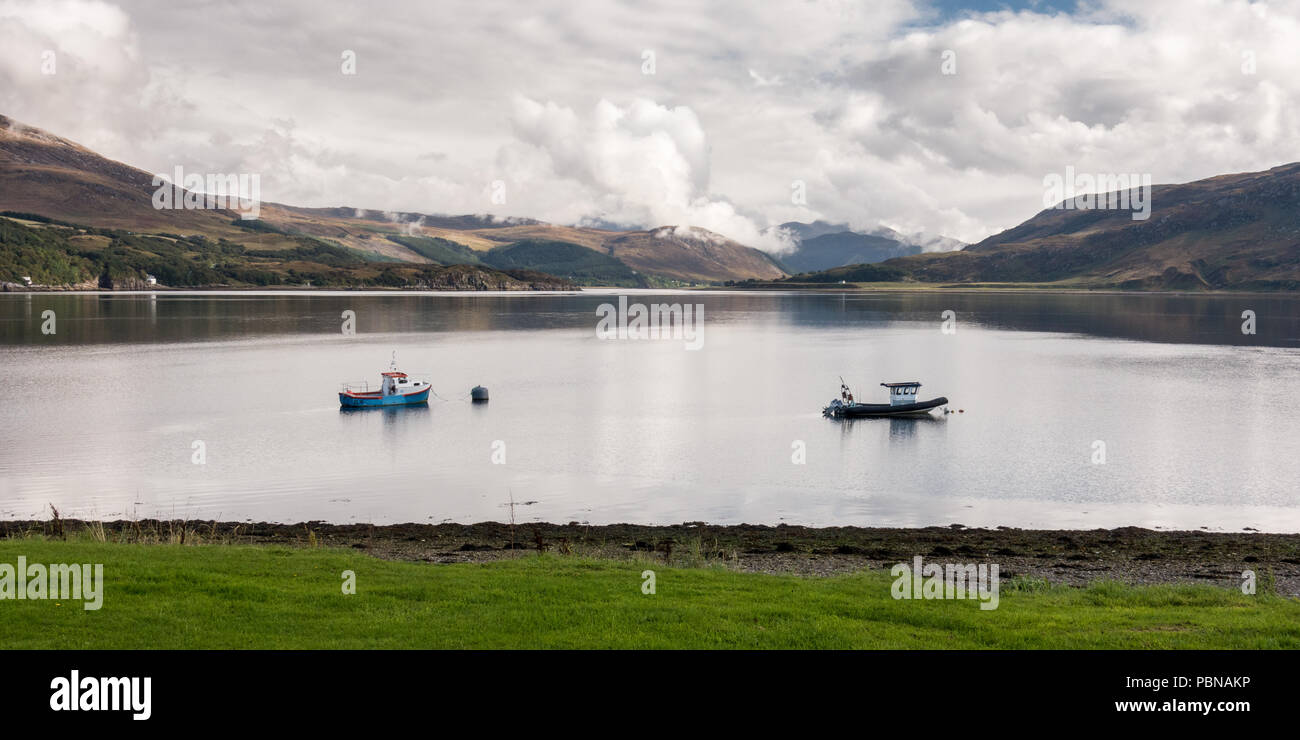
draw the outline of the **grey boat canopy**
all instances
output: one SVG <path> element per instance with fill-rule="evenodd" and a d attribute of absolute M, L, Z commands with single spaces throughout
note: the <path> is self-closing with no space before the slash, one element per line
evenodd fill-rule
<path fill-rule="evenodd" d="M 922 383 L 916 382 L 896 382 L 892 383 L 881 383 L 881 386 L 888 388 L 890 395 L 890 406 L 896 406 L 914 404 L 917 402 L 917 395 Z"/>

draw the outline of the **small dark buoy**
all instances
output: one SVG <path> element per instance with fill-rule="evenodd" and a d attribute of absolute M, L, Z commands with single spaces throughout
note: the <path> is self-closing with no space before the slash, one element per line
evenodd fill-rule
<path fill-rule="evenodd" d="M 489 399 L 488 389 L 482 386 L 475 386 L 471 391 L 471 399 L 475 402 L 487 402 Z"/>

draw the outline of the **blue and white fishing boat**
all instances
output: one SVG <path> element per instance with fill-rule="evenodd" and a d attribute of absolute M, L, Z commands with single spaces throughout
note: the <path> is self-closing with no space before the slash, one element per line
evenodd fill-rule
<path fill-rule="evenodd" d="M 339 401 L 342 407 L 381 407 L 407 405 L 427 404 L 431 390 L 430 375 L 424 374 L 414 376 L 398 371 L 394 355 L 389 371 L 381 373 L 378 388 L 372 389 L 369 382 L 340 384 Z"/>

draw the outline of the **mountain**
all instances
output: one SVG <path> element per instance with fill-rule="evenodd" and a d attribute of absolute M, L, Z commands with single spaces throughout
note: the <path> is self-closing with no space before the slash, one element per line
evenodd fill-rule
<path fill-rule="evenodd" d="M 41 215 L 61 220 L 106 228 L 122 228 L 183 230 L 220 229 L 228 224 L 235 214 L 222 211 L 179 210 L 161 211 L 152 208 L 153 175 L 103 157 L 75 143 L 0 116 L 0 208 Z"/>
<path fill-rule="evenodd" d="M 194 237 L 239 246 L 242 261 L 272 255 L 290 256 L 305 248 L 311 257 L 322 243 L 362 262 L 393 262 L 435 266 L 468 265 L 492 271 L 486 252 L 522 242 L 531 245 L 508 254 L 512 269 L 540 271 L 546 266 L 583 275 L 581 282 L 596 284 L 605 276 L 619 285 L 667 285 L 781 278 L 786 272 L 765 253 L 701 229 L 675 228 L 636 231 L 555 225 L 527 218 L 503 218 L 487 215 L 436 215 L 346 207 L 310 208 L 262 202 L 258 220 L 242 220 L 234 211 L 214 209 L 154 209 L 154 174 L 108 159 L 76 143 L 0 115 L 0 210 L 32 217 L 26 225 L 35 229 L 50 220 L 79 228 L 186 240 Z M 591 257 L 556 245 L 560 242 L 597 253 Z M 279 271 L 279 278 L 289 280 L 287 272 Z"/>
<path fill-rule="evenodd" d="M 1291 163 L 1260 172 L 1223 175 L 1183 184 L 1153 186 L 1151 193 L 1151 211 L 1149 219 L 1134 221 L 1129 210 L 1046 209 L 1019 225 L 951 255 L 924 255 L 890 264 L 907 270 L 915 279 L 933 282 L 1067 282 L 1134 289 L 1198 290 L 1211 289 L 1296 290 L 1300 285 L 1300 163 Z"/>
<path fill-rule="evenodd" d="M 607 253 L 641 273 L 687 281 L 706 280 L 715 281 L 780 278 L 786 274 L 779 264 L 766 253 L 747 247 L 708 230 L 692 227 L 665 226 L 653 230 L 623 233 L 607 239 L 603 245 Z"/>
<path fill-rule="evenodd" d="M 562 277 L 584 285 L 632 287 L 649 287 L 646 279 L 622 261 L 603 253 L 568 242 L 525 240 L 494 248 L 482 255 L 483 262 L 499 269 L 532 269 Z"/>
<path fill-rule="evenodd" d="M 819 220 L 809 223 L 792 221 L 780 224 L 780 228 L 790 233 L 797 243 L 827 234 L 851 232 L 851 227 L 846 223 L 834 223 Z"/>
<path fill-rule="evenodd" d="M 888 237 L 846 231 L 835 233 L 826 233 L 801 241 L 796 251 L 780 256 L 781 262 L 792 272 L 815 272 L 844 265 L 877 263 L 891 258 L 919 254 L 923 249 L 919 246 L 906 244 Z"/>
<path fill-rule="evenodd" d="M 780 262 L 791 273 L 815 272 L 853 264 L 868 264 L 929 251 L 949 251 L 962 248 L 964 243 L 947 237 L 918 234 L 907 236 L 882 225 L 868 232 L 854 230 L 846 223 L 837 224 L 819 220 L 811 223 L 795 222 L 782 223 L 780 227 L 790 233 L 797 245 L 795 250 L 780 256 Z"/>
<path fill-rule="evenodd" d="M 843 268 L 788 280 L 794 282 L 915 281 L 933 283 L 1033 283 L 1070 287 L 1151 290 L 1300 290 L 1300 162 L 1257 172 L 1222 175 L 1183 184 L 1156 185 L 1150 191 L 1151 214 L 1146 220 L 1132 220 L 1133 210 L 1048 208 L 1017 226 L 956 252 L 922 254 L 886 260 L 867 273 Z"/>

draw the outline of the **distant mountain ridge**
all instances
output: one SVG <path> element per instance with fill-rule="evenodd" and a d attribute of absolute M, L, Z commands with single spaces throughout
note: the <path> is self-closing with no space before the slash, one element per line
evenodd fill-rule
<path fill-rule="evenodd" d="M 482 215 L 436 215 L 350 207 L 310 208 L 262 202 L 258 221 L 241 221 L 233 211 L 213 209 L 154 209 L 152 201 L 154 175 L 104 157 L 71 141 L 0 115 L 0 209 L 87 227 L 183 237 L 199 236 L 240 245 L 251 254 L 297 249 L 302 238 L 320 241 L 375 261 L 446 265 L 489 265 L 490 261 L 475 256 L 518 242 L 530 245 L 510 253 L 510 263 L 520 269 L 540 270 L 538 266 L 519 263 L 534 257 L 557 269 L 568 264 L 596 283 L 606 275 L 617 284 L 646 285 L 702 284 L 784 277 L 784 269 L 767 254 L 703 229 L 686 226 L 634 231 L 556 225 L 528 218 L 504 218 Z M 593 259 L 554 245 L 562 242 L 599 253 Z M 435 240 L 410 242 L 393 236 Z"/>
<path fill-rule="evenodd" d="M 1290 163 L 1263 171 L 1222 175 L 1182 184 L 1155 185 L 1151 192 L 1151 215 L 1145 220 L 1134 220 L 1132 209 L 1046 209 L 1020 224 L 957 252 L 920 254 L 887 260 L 866 271 L 841 268 L 792 279 L 812 282 L 909 281 L 936 283 L 1035 283 L 1074 287 L 1106 287 L 1143 290 L 1300 290 L 1300 163 Z"/>
<path fill-rule="evenodd" d="M 878 263 L 892 258 L 918 254 L 927 251 L 947 251 L 963 248 L 962 242 L 946 237 L 928 237 L 920 234 L 909 237 L 882 225 L 870 231 L 853 230 L 847 223 L 832 223 L 819 220 L 811 223 L 789 222 L 781 224 L 780 228 L 791 234 L 796 242 L 796 250 L 779 256 L 779 261 L 792 273 L 815 272 L 848 265 Z"/>
<path fill-rule="evenodd" d="M 496 274 L 495 261 L 517 271 L 570 271 L 557 277 L 579 283 L 651 287 L 781 280 L 789 273 L 806 273 L 786 282 L 1036 283 L 1066 287 L 1111 287 L 1142 290 L 1300 290 L 1300 163 L 1152 188 L 1150 219 L 1135 222 L 1129 210 L 1047 208 L 1017 226 L 966 247 L 946 237 L 900 234 L 883 226 L 867 231 L 822 221 L 781 225 L 796 240 L 796 249 L 778 258 L 695 226 L 666 226 L 645 230 L 562 226 L 525 218 L 395 212 L 348 207 L 310 208 L 263 202 L 260 221 L 244 221 L 229 210 L 155 210 L 153 174 L 108 159 L 72 141 L 0 116 L 0 210 L 21 216 L 0 241 L 1 281 L 14 281 L 28 273 L 84 276 L 90 265 L 102 267 L 110 279 L 114 264 L 146 265 L 171 275 L 216 277 L 234 284 L 285 284 L 356 279 L 362 284 L 433 284 L 445 279 L 473 284 L 541 284 L 529 274 L 512 283 Z M 52 221 L 62 223 L 57 233 L 39 234 Z M 474 268 L 440 275 L 433 267 Z"/>

